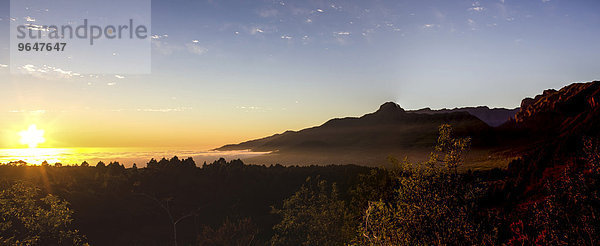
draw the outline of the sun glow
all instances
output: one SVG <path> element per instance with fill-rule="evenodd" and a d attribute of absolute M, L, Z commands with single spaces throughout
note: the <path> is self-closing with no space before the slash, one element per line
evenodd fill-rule
<path fill-rule="evenodd" d="M 38 130 L 36 125 L 30 125 L 28 129 L 23 131 L 19 132 L 20 138 L 21 136 L 20 142 L 21 144 L 28 145 L 29 148 L 37 148 L 38 145 L 45 142 L 44 134 L 44 130 L 39 129 Z"/>

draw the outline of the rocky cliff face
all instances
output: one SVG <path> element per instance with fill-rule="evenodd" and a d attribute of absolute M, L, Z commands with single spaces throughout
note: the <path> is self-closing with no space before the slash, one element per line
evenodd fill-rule
<path fill-rule="evenodd" d="M 563 137 L 575 135 L 598 135 L 599 131 L 598 127 L 600 122 L 600 81 L 585 83 L 575 83 L 558 90 L 545 90 L 543 94 L 539 95 L 534 98 L 527 98 L 522 101 L 521 105 L 521 109 L 515 116 L 515 122 L 518 127 L 526 128 L 532 131 L 538 132 L 542 132 Z"/>
<path fill-rule="evenodd" d="M 534 198 L 544 187 L 545 182 L 558 179 L 565 169 L 577 166 L 581 159 L 583 146 L 586 139 L 598 140 L 600 136 L 600 81 L 585 83 L 575 83 L 558 90 L 547 90 L 534 98 L 527 98 L 522 101 L 520 110 L 510 124 L 506 124 L 505 127 L 515 129 L 527 134 L 532 141 L 527 144 L 532 147 L 522 158 L 510 164 L 508 170 L 509 176 L 502 190 L 504 199 L 512 201 L 521 201 Z"/>

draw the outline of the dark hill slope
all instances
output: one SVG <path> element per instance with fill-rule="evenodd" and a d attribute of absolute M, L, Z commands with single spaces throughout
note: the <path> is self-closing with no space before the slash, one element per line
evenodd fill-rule
<path fill-rule="evenodd" d="M 545 183 L 557 180 L 566 168 L 577 168 L 582 159 L 585 140 L 590 138 L 597 140 L 600 136 L 600 81 L 585 83 L 577 83 L 566 86 L 559 90 L 547 90 L 534 98 L 527 98 L 522 101 L 521 108 L 514 120 L 502 126 L 503 129 L 515 129 L 528 135 L 528 137 L 535 140 L 531 145 L 531 150 L 521 159 L 511 163 L 508 170 L 509 176 L 503 188 L 503 200 L 514 201 L 531 199 L 542 192 Z"/>
<path fill-rule="evenodd" d="M 421 161 L 425 160 L 437 140 L 438 128 L 441 124 L 450 124 L 454 127 L 456 136 L 469 136 L 473 138 L 472 165 L 468 167 L 477 169 L 492 166 L 507 166 L 509 158 L 491 153 L 492 149 L 497 143 L 493 128 L 474 116 L 466 112 L 459 112 L 428 114 L 408 112 L 395 103 L 389 102 L 380 106 L 377 111 L 358 117 L 350 117 L 329 120 L 322 125 L 297 131 L 289 131 L 264 138 L 249 141 L 238 144 L 226 145 L 215 150 L 237 150 L 272 151 L 273 153 L 247 159 L 247 163 L 266 164 L 301 165 L 354 164 L 374 166 L 388 165 L 387 156 L 394 156 L 400 158 L 407 157 L 414 161 Z"/>
<path fill-rule="evenodd" d="M 238 144 L 226 145 L 216 150 L 236 150 L 249 149 L 255 151 L 278 151 L 283 152 L 287 151 L 335 149 L 387 149 L 421 147 L 431 147 L 436 139 L 438 125 L 445 123 L 453 125 L 458 135 L 473 136 L 476 143 L 483 143 L 482 138 L 486 138 L 491 129 L 487 124 L 466 112 L 461 112 L 426 114 L 407 112 L 395 103 L 389 102 L 384 104 L 375 112 L 359 117 L 353 117 L 334 119 L 328 121 L 320 126 L 305 129 L 298 131 L 289 131 L 264 138 L 245 142 Z"/>
<path fill-rule="evenodd" d="M 449 109 L 445 109 L 434 110 L 427 108 L 411 111 L 408 112 L 427 114 L 436 114 L 445 113 L 462 112 L 466 112 L 478 118 L 493 127 L 499 126 L 506 122 L 515 117 L 515 115 L 519 110 L 519 108 L 512 109 L 498 108 L 490 108 L 486 106 L 480 106 L 478 107 L 469 107 Z"/>

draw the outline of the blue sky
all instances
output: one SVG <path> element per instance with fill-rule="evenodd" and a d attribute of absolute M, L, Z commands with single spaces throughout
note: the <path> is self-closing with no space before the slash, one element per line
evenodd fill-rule
<path fill-rule="evenodd" d="M 83 79 L 64 76 L 11 75 L 3 65 L 9 65 L 7 34 L 0 38 L 0 111 L 4 121 L 1 127 L 15 129 L 29 123 L 52 122 L 46 127 L 56 129 L 57 146 L 85 145 L 85 139 L 59 136 L 89 134 L 98 122 L 106 126 L 95 131 L 97 135 L 116 136 L 107 133 L 113 128 L 135 129 L 132 137 L 146 136 L 155 129 L 184 129 L 180 132 L 164 130 L 148 140 L 169 145 L 212 146 L 320 124 L 332 117 L 357 116 L 374 110 L 385 101 L 394 101 L 408 109 L 487 105 L 491 107 L 517 107 L 522 98 L 533 96 L 548 88 L 559 88 L 572 82 L 600 80 L 600 63 L 596 61 L 600 48 L 600 1 L 528 0 L 450 1 L 446 0 L 380 1 L 205 1 L 175 0 L 152 2 L 152 74 L 127 76 L 105 74 Z M 7 33 L 10 20 L 7 1 L 3 0 L 0 9 L 0 32 Z M 120 145 L 108 140 L 93 145 Z M 68 120 L 74 118 L 86 119 L 76 124 Z M 141 145 L 134 141 L 126 145 Z"/>

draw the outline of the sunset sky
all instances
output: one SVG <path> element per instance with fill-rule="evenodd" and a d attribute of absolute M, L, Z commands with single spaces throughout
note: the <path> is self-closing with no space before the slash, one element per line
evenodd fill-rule
<path fill-rule="evenodd" d="M 320 124 L 333 117 L 358 116 L 375 110 L 385 101 L 395 101 L 406 109 L 482 106 L 517 108 L 522 98 L 534 96 L 546 88 L 558 88 L 576 81 L 600 80 L 598 56 L 600 49 L 600 0 L 508 0 L 458 1 L 439 0 L 385 1 L 213 1 L 165 0 L 152 2 L 152 73 L 147 75 L 101 74 L 83 78 L 53 71 L 12 76 L 9 71 L 8 35 L 0 36 L 0 148 L 26 147 L 19 143 L 18 132 L 33 124 L 45 131 L 46 142 L 40 147 L 192 147 L 205 149 L 265 136 L 291 129 L 296 130 Z M 10 16 L 8 0 L 0 0 L 0 32 L 8 34 L 11 19 L 24 16 Z"/>

